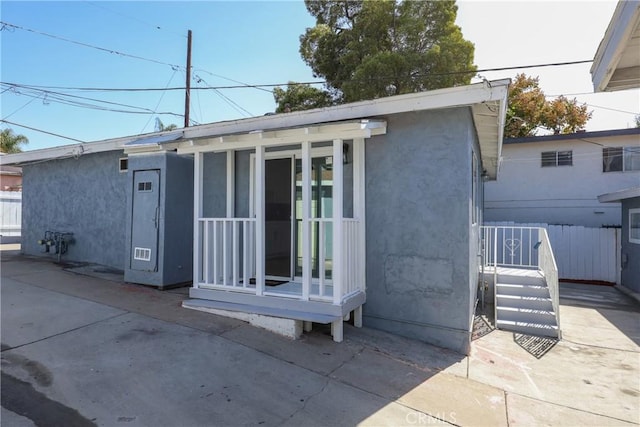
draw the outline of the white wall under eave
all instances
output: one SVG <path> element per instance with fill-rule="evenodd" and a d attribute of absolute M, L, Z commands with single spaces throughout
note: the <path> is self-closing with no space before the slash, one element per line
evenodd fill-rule
<path fill-rule="evenodd" d="M 600 227 L 604 225 L 621 225 L 621 208 L 619 203 L 599 203 L 596 196 L 639 185 L 640 181 L 640 171 L 622 172 L 602 172 L 602 147 L 640 146 L 637 135 L 615 137 L 587 138 L 589 142 L 577 139 L 558 141 L 507 144 L 503 145 L 503 159 L 497 181 L 487 182 L 485 186 L 485 221 L 513 221 L 517 223 L 539 223 L 580 225 L 591 227 Z M 555 150 L 560 151 L 573 150 L 573 166 L 541 167 L 541 152 Z"/>

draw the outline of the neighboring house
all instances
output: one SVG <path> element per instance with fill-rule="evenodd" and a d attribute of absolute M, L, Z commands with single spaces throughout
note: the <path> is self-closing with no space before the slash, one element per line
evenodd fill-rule
<path fill-rule="evenodd" d="M 21 191 L 22 187 L 22 171 L 20 167 L 0 165 L 0 191 Z"/>
<path fill-rule="evenodd" d="M 541 223 L 595 227 L 620 225 L 620 205 L 604 205 L 598 202 L 598 195 L 637 185 L 640 181 L 640 128 L 626 129 L 505 139 L 498 180 L 485 184 L 485 221 L 512 221 L 516 223 Z"/>
<path fill-rule="evenodd" d="M 636 293 L 640 293 L 640 186 L 636 186 L 628 189 L 618 191 L 611 193 L 600 195 L 598 199 L 603 203 L 622 203 L 622 208 L 621 271 L 621 285 L 630 290 Z"/>
<path fill-rule="evenodd" d="M 22 164 L 24 172 L 23 252 L 38 255 L 43 249 L 37 242 L 48 229 L 73 233 L 74 241 L 64 258 L 99 263 L 125 270 L 125 280 L 161 287 L 192 280 L 188 306 L 249 312 L 331 325 L 335 341 L 342 340 L 342 320 L 352 315 L 356 326 L 365 325 L 444 346 L 466 353 L 469 349 L 478 285 L 483 182 L 497 177 L 509 79 L 380 99 L 320 109 L 202 125 L 175 131 L 27 152 L 4 157 L 3 163 Z"/>

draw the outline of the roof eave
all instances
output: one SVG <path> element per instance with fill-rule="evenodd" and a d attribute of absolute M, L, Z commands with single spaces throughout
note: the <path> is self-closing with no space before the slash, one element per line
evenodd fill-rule
<path fill-rule="evenodd" d="M 618 3 L 604 36 L 598 48 L 590 71 L 595 92 L 614 91 L 632 88 L 640 86 L 640 68 L 638 63 L 631 67 L 619 68 L 620 59 L 627 56 L 633 57 L 637 56 L 637 46 L 628 46 L 639 30 L 640 26 L 640 2 L 623 0 Z"/>

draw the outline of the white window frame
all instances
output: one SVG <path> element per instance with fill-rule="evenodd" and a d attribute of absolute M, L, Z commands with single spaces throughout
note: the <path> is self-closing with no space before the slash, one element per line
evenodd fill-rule
<path fill-rule="evenodd" d="M 551 150 L 547 151 L 541 152 L 541 162 L 540 164 L 542 168 L 550 167 L 554 167 L 573 166 L 573 154 L 572 150 Z M 544 165 L 544 155 L 549 153 L 554 153 L 555 155 L 554 164 Z M 569 153 L 569 157 L 572 162 L 569 164 L 560 164 L 560 155 L 565 153 Z"/>
<path fill-rule="evenodd" d="M 640 150 L 640 147 L 634 146 L 613 146 L 609 147 L 603 147 L 602 155 L 603 167 L 603 173 L 628 172 L 636 172 L 640 171 L 640 169 L 629 169 L 628 160 L 628 153 L 634 150 Z M 605 152 L 606 149 L 621 149 L 620 157 L 621 155 L 621 166 L 622 164 L 621 170 L 604 170 Z"/>
<path fill-rule="evenodd" d="M 639 215 L 640 217 L 640 208 L 629 209 L 629 224 L 628 222 L 629 242 L 631 243 L 640 244 L 640 237 L 638 238 L 633 238 L 632 235 L 632 216 L 635 215 Z"/>

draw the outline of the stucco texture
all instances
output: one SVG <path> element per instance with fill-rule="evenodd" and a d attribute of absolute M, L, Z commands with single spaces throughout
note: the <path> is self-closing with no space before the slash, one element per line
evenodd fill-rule
<path fill-rule="evenodd" d="M 477 251 L 471 249 L 477 246 L 477 232 L 472 232 L 471 219 L 471 152 L 475 143 L 472 117 L 466 108 L 413 113 L 387 117 L 388 133 L 366 141 L 366 170 L 367 302 L 364 307 L 364 325 L 427 341 L 465 353 L 468 349 L 477 275 Z"/>
<path fill-rule="evenodd" d="M 640 243 L 629 242 L 629 211 L 632 209 L 640 209 L 640 196 L 633 198 L 622 200 L 622 259 L 621 284 L 626 287 L 636 292 L 640 293 Z"/>
<path fill-rule="evenodd" d="M 74 233 L 74 242 L 61 259 L 96 263 L 120 269 L 124 268 L 125 254 L 126 195 L 127 174 L 119 172 L 118 159 L 123 156 L 121 151 L 87 154 L 74 158 L 52 160 L 23 167 L 23 183 L 22 252 L 32 255 L 43 255 L 44 247 L 36 242 L 43 238 L 45 231 L 61 231 Z"/>

